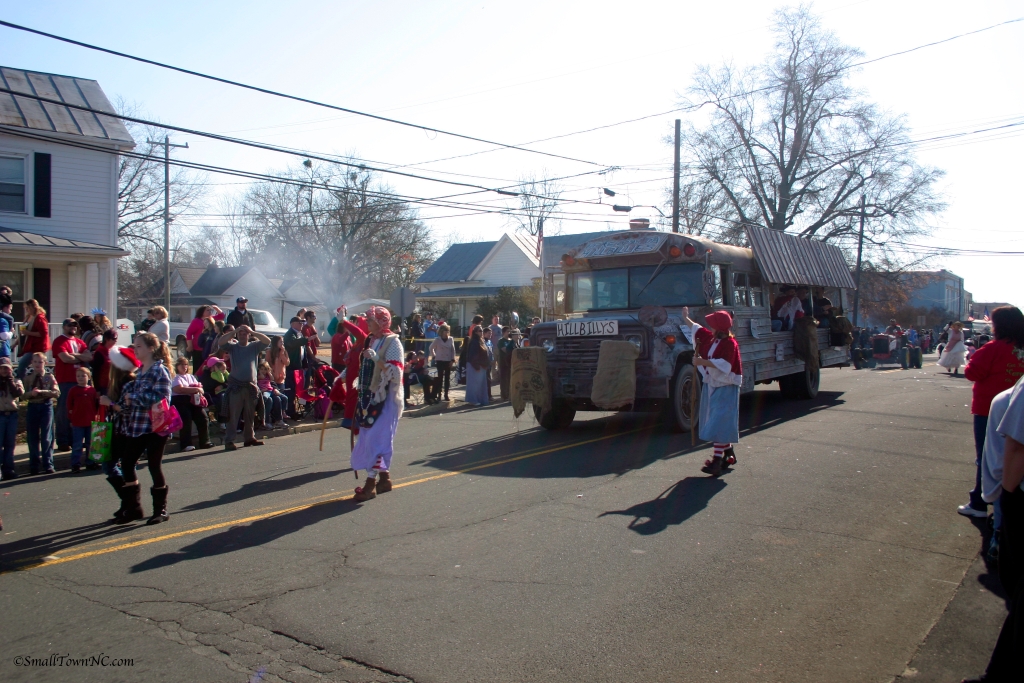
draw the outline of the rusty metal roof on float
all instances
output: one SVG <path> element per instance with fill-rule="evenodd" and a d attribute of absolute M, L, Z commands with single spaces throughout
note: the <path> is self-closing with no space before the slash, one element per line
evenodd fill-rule
<path fill-rule="evenodd" d="M 855 289 L 855 284 L 842 251 L 834 245 L 816 240 L 796 237 L 779 231 L 753 226 L 745 226 L 755 257 L 765 279 L 771 283 L 834 287 Z"/>

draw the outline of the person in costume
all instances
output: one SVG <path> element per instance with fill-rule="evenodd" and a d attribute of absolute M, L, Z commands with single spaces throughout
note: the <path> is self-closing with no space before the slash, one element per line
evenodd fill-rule
<path fill-rule="evenodd" d="M 960 321 L 956 321 L 950 324 L 948 332 L 948 341 L 938 361 L 938 365 L 946 368 L 948 373 L 951 370 L 953 375 L 957 375 L 960 366 L 965 365 L 966 359 L 966 346 L 964 342 L 963 325 Z"/>
<path fill-rule="evenodd" d="M 363 486 L 355 489 L 354 501 L 360 502 L 366 501 L 391 490 L 390 470 L 394 438 L 402 411 L 402 378 L 404 367 L 404 350 L 398 335 L 390 333 L 391 315 L 386 308 L 374 306 L 367 311 L 366 319 L 370 335 L 366 348 L 361 355 L 362 361 L 359 373 L 359 396 L 356 417 L 359 427 L 359 436 L 351 455 L 352 470 L 367 470 L 367 478 Z"/>
<path fill-rule="evenodd" d="M 720 475 L 724 465 L 735 464 L 735 454 L 731 446 L 739 441 L 738 420 L 740 388 L 742 384 L 742 365 L 739 345 L 732 333 L 733 319 L 727 311 L 715 311 L 705 316 L 706 328 L 690 319 L 688 307 L 684 307 L 682 312 L 683 324 L 680 329 L 695 348 L 693 363 L 700 373 L 703 383 L 700 402 L 699 423 L 699 437 L 712 443 L 714 450 L 712 460 L 706 462 L 702 471 L 713 476 Z"/>
<path fill-rule="evenodd" d="M 362 316 L 356 318 L 354 323 L 346 319 L 348 309 L 344 305 L 336 310 L 336 315 L 328 326 L 328 332 L 331 336 L 332 356 L 332 366 L 341 372 L 341 376 L 335 380 L 330 396 L 332 402 L 344 407 L 342 426 L 358 434 L 358 425 L 354 424 L 354 417 L 358 401 L 358 392 L 353 388 L 359 375 L 362 360 L 361 353 L 365 349 L 368 332 L 366 318 Z"/>

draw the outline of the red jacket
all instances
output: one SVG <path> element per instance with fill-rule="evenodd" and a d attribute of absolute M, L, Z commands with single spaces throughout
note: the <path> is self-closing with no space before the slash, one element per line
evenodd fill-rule
<path fill-rule="evenodd" d="M 95 419 L 99 408 L 98 394 L 95 388 L 91 386 L 83 387 L 76 385 L 69 390 L 67 401 L 67 409 L 72 427 L 89 427 Z"/>
<path fill-rule="evenodd" d="M 1015 355 L 1013 343 L 1004 339 L 997 339 L 987 343 L 976 350 L 964 370 L 964 376 L 974 383 L 971 414 L 982 416 L 988 416 L 992 399 L 999 393 L 1014 386 L 1016 382 L 1024 373 L 1024 362 Z"/>

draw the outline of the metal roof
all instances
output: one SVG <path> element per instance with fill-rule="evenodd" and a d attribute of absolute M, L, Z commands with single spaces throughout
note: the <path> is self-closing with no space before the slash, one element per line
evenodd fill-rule
<path fill-rule="evenodd" d="M 0 226 L 0 248 L 24 249 L 41 248 L 51 248 L 71 250 L 78 252 L 85 250 L 102 253 L 108 256 L 122 256 L 130 253 L 118 247 L 93 243 L 77 240 L 71 240 L 7 228 Z"/>
<path fill-rule="evenodd" d="M 834 287 L 854 289 L 855 285 L 849 267 L 841 250 L 834 245 L 816 240 L 796 237 L 779 231 L 752 226 L 745 226 L 756 260 L 764 278 L 770 283 Z"/>
<path fill-rule="evenodd" d="M 219 296 L 224 295 L 225 291 L 247 273 L 255 267 L 251 265 L 235 267 L 208 268 L 198 280 L 190 287 L 190 291 L 193 296 Z"/>
<path fill-rule="evenodd" d="M 419 283 L 458 282 L 466 280 L 486 257 L 497 243 L 495 240 L 490 242 L 463 243 L 451 245 L 415 282 Z"/>
<path fill-rule="evenodd" d="M 0 93 L 0 125 L 107 140 L 118 143 L 122 146 L 134 147 L 134 140 L 120 119 L 84 111 L 7 93 Z M 42 97 L 113 114 L 115 111 L 97 81 L 53 74 L 4 67 L 0 67 L 0 85 L 7 89 L 34 97 Z"/>
<path fill-rule="evenodd" d="M 544 236 L 544 268 L 558 267 L 562 257 L 568 250 L 577 247 L 590 240 L 601 236 L 620 231 L 605 231 L 571 234 Z"/>

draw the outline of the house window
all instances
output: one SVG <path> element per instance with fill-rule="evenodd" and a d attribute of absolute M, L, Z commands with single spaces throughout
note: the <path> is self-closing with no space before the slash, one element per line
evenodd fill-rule
<path fill-rule="evenodd" d="M 19 157 L 0 157 L 0 212 L 26 213 L 26 205 L 25 160 Z"/>
<path fill-rule="evenodd" d="M 0 285 L 9 287 L 12 291 L 12 314 L 15 319 L 19 321 L 24 319 L 24 303 L 26 296 L 25 277 L 27 273 L 23 270 L 5 270 L 0 270 Z"/>

